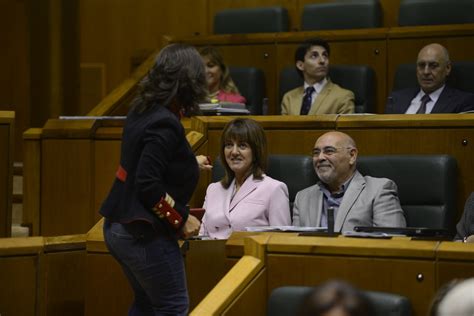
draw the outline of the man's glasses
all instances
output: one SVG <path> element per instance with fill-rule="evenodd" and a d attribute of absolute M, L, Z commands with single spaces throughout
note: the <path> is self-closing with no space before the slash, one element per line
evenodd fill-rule
<path fill-rule="evenodd" d="M 322 148 L 314 148 L 312 153 L 313 157 L 317 157 L 322 153 L 326 156 L 331 156 L 335 154 L 341 149 L 353 149 L 353 147 L 339 147 L 327 146 Z"/>

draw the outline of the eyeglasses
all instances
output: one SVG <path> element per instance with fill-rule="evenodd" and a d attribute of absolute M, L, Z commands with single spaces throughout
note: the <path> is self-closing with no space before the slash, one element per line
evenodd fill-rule
<path fill-rule="evenodd" d="M 322 153 L 326 156 L 331 156 L 335 154 L 341 149 L 353 149 L 353 147 L 340 147 L 326 146 L 321 149 L 319 148 L 314 148 L 312 153 L 313 157 L 317 157 Z"/>

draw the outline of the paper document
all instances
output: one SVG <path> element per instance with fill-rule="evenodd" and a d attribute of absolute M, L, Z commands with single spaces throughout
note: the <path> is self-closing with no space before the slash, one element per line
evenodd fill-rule
<path fill-rule="evenodd" d="M 310 227 L 290 226 L 252 226 L 248 227 L 244 227 L 246 231 L 255 232 L 277 231 L 284 232 L 314 232 L 323 231 L 327 230 L 327 227 Z"/>

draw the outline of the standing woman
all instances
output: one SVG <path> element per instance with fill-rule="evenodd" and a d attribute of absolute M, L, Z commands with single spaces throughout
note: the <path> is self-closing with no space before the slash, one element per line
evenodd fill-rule
<path fill-rule="evenodd" d="M 212 47 L 203 47 L 200 51 L 206 70 L 206 76 L 209 93 L 209 97 L 212 103 L 225 102 L 246 103 L 246 99 L 240 94 L 238 89 L 230 76 L 229 70 L 222 56 L 216 48 Z"/>
<path fill-rule="evenodd" d="M 267 147 L 265 134 L 263 128 L 254 120 L 243 118 L 237 118 L 228 123 L 222 132 L 220 148 L 220 157 L 225 170 L 225 175 L 221 181 L 208 185 L 204 205 L 205 212 L 199 235 L 206 235 L 215 239 L 226 239 L 234 231 L 242 231 L 248 226 L 286 226 L 291 225 L 288 192 L 287 185 L 264 174 L 267 163 Z"/>
<path fill-rule="evenodd" d="M 198 53 L 193 47 L 181 44 L 175 44 L 166 47 L 160 52 L 153 67 L 141 83 L 124 126 L 120 162 L 113 185 L 100 210 L 100 214 L 105 217 L 104 228 L 104 238 L 109 251 L 120 264 L 133 289 L 135 297 L 128 315 L 186 315 L 188 308 L 188 299 L 183 261 L 177 241 L 178 236 L 187 237 L 197 234 L 200 222 L 190 214 L 186 206 L 196 186 L 199 175 L 198 163 L 185 137 L 185 133 L 179 119 L 183 115 L 190 114 L 207 95 L 204 65 Z"/>

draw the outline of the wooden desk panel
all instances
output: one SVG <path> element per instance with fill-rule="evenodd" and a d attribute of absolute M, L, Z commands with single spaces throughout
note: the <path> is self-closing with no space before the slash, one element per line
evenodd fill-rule
<path fill-rule="evenodd" d="M 35 256 L 14 256 L 7 258 L 0 258 L 0 277 L 3 285 L 0 290 L 0 303 L 1 313 L 5 315 L 13 315 L 26 316 L 37 315 L 36 310 L 37 306 L 40 302 L 37 295 L 38 279 L 39 274 L 38 267 L 38 258 Z"/>
<path fill-rule="evenodd" d="M 314 286 L 326 281 L 334 279 L 341 279 L 347 281 L 364 290 L 383 291 L 403 295 L 409 298 L 412 303 L 416 315 L 425 315 L 431 299 L 435 292 L 435 264 L 431 261 L 396 259 L 387 259 L 370 257 L 344 256 L 319 256 L 283 254 L 274 254 L 270 253 L 267 257 L 268 285 L 268 296 L 274 288 L 282 286 L 293 285 Z M 416 277 L 421 272 L 424 277 L 423 282 L 417 281 Z"/>
<path fill-rule="evenodd" d="M 265 263 L 265 270 L 267 281 L 267 297 L 255 302 L 248 302 L 257 306 L 266 303 L 271 292 L 275 288 L 288 285 L 303 286 L 313 286 L 331 279 L 341 279 L 346 280 L 363 289 L 401 294 L 410 299 L 415 315 L 426 315 L 431 300 L 441 283 L 455 277 L 472 277 L 474 269 L 473 245 L 451 242 L 423 241 L 414 241 L 406 237 L 398 237 L 387 240 L 339 237 L 335 238 L 321 237 L 299 237 L 292 233 L 266 233 L 262 236 L 254 236 L 244 233 L 234 233 L 229 240 L 226 249 L 228 255 L 234 256 L 238 253 L 237 248 L 245 246 L 245 257 L 250 256 L 254 248 L 264 249 Z M 210 293 L 205 300 L 208 308 L 210 302 L 222 303 L 230 298 L 218 297 L 216 293 Z M 239 299 L 257 287 L 249 286 L 248 290 L 243 288 L 240 295 L 229 301 L 231 305 L 240 304 Z M 238 285 L 232 285 L 224 279 L 218 284 L 220 288 L 232 287 L 236 290 Z M 256 251 L 256 257 L 262 256 Z M 228 274 L 236 272 L 232 270 Z"/>
<path fill-rule="evenodd" d="M 0 237 L 7 237 L 11 235 L 12 215 L 13 177 L 14 141 L 14 127 L 15 113 L 10 111 L 0 111 L 0 150 L 2 153 L 0 156 Z"/>

